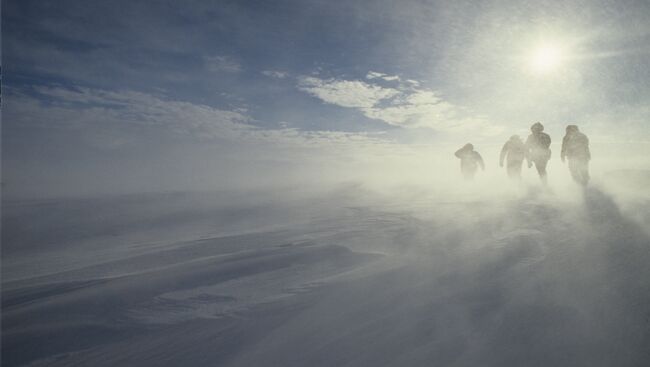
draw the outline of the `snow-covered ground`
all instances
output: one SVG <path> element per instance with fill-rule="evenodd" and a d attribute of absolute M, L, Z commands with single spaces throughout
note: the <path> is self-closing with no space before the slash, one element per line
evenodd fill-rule
<path fill-rule="evenodd" d="M 637 191 L 615 193 L 605 184 L 582 191 L 577 189 L 561 194 L 535 188 L 506 189 L 489 195 L 469 186 L 447 193 L 405 188 L 396 193 L 374 193 L 353 184 L 317 194 L 280 191 L 269 193 L 171 193 L 84 199 L 3 202 L 2 311 L 2 366 L 68 366 L 600 366 L 650 366 L 650 199 Z"/>

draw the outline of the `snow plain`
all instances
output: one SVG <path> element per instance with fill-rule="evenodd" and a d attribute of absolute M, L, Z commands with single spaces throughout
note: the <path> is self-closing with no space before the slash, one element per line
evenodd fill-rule
<path fill-rule="evenodd" d="M 282 190 L 271 193 L 170 193 L 82 199 L 4 201 L 3 206 L 2 305 L 2 366 L 513 366 L 650 366 L 650 198 L 641 194 L 616 194 L 605 185 L 559 194 L 535 188 L 489 195 L 467 188 L 444 194 L 409 188 L 390 194 L 373 192 L 353 184 L 317 194 Z"/>

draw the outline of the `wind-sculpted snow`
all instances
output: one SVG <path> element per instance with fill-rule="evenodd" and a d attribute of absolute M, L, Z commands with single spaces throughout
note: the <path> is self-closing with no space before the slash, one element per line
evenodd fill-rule
<path fill-rule="evenodd" d="M 147 198 L 124 197 L 107 200 L 6 203 L 5 222 L 14 225 L 3 233 L 2 366 L 184 366 L 644 366 L 650 363 L 650 242 L 643 220 L 650 209 L 646 198 L 635 202 L 632 216 L 606 192 L 592 187 L 571 197 L 536 190 L 493 198 L 468 192 L 435 197 L 410 193 L 390 196 L 371 194 L 353 186 L 326 194 L 300 197 L 280 195 L 225 201 L 220 194 L 153 195 Z"/>

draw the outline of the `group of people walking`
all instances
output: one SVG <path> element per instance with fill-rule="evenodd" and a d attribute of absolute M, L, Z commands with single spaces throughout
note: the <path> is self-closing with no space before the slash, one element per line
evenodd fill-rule
<path fill-rule="evenodd" d="M 539 121 L 531 125 L 531 133 L 525 142 L 517 135 L 513 135 L 504 145 L 500 154 L 499 165 L 503 168 L 505 159 L 508 176 L 513 179 L 520 179 L 523 163 L 525 159 L 529 168 L 534 164 L 536 169 L 543 184 L 547 184 L 547 175 L 546 168 L 551 156 L 550 146 L 551 142 L 550 136 L 544 132 L 544 127 Z M 568 125 L 562 142 L 561 155 L 562 162 L 568 161 L 569 169 L 573 179 L 581 185 L 586 186 L 589 180 L 588 163 L 591 158 L 588 137 L 580 131 L 576 125 Z M 479 153 L 475 151 L 473 145 L 468 143 L 454 154 L 461 160 L 461 171 L 465 179 L 472 179 L 479 167 L 485 171 L 485 165 L 483 159 Z"/>

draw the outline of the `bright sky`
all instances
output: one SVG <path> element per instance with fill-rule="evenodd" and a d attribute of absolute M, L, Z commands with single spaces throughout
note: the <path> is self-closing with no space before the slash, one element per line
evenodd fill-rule
<path fill-rule="evenodd" d="M 550 1 L 220 1 L 55 1 L 9 0 L 3 2 L 3 180 L 8 191 L 61 193 L 219 187 L 292 180 L 307 176 L 319 181 L 319 173 L 343 176 L 364 165 L 394 162 L 400 157 L 424 157 L 428 152 L 452 150 L 470 140 L 478 147 L 498 147 L 512 134 L 526 135 L 530 124 L 541 120 L 557 144 L 567 124 L 577 124 L 596 143 L 624 146 L 647 157 L 650 132 L 647 125 L 650 114 L 650 2 L 599 0 L 584 2 Z"/>

